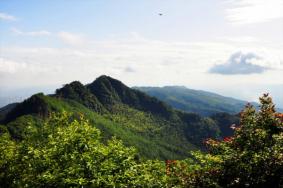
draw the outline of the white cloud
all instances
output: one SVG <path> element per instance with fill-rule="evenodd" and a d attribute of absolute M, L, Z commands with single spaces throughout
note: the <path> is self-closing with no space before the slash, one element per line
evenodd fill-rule
<path fill-rule="evenodd" d="M 42 64 L 35 61 L 30 60 L 27 58 L 23 58 L 19 59 L 15 58 L 6 58 L 0 57 L 0 76 L 3 77 L 3 76 L 8 77 L 21 76 L 23 75 L 28 77 L 32 77 L 35 75 L 37 75 L 43 73 L 50 73 L 50 72 L 55 70 L 54 67 L 43 65 Z"/>
<path fill-rule="evenodd" d="M 53 36 L 55 36 L 61 41 L 68 45 L 74 46 L 78 46 L 82 47 L 85 43 L 86 45 L 86 39 L 81 35 L 76 34 L 68 32 L 62 31 L 60 32 Z M 19 36 L 28 36 L 32 37 L 47 36 L 51 36 L 54 35 L 50 32 L 46 30 L 31 31 L 25 32 L 16 28 L 11 28 L 12 33 Z M 78 53 L 77 51 L 76 53 Z"/>
<path fill-rule="evenodd" d="M 0 20 L 12 21 L 16 21 L 17 20 L 16 17 L 2 12 L 0 12 Z"/>
<path fill-rule="evenodd" d="M 266 43 L 261 41 L 241 43 L 237 40 L 219 40 L 207 42 L 171 42 L 152 40 L 139 36 L 132 36 L 127 38 L 122 38 L 100 41 L 89 41 L 90 45 L 83 45 L 78 48 L 66 47 L 62 48 L 42 48 L 16 47 L 8 46 L 0 48 L 1 56 L 15 62 L 25 61 L 29 67 L 33 67 L 33 70 L 41 69 L 40 76 L 34 79 L 34 75 L 36 71 L 32 71 L 28 68 L 21 74 L 21 79 L 18 74 L 6 76 L 6 82 L 1 78 L 4 84 L 14 79 L 14 86 L 26 84 L 35 85 L 54 84 L 63 84 L 75 80 L 79 80 L 86 83 L 91 81 L 96 77 L 102 74 L 106 74 L 121 80 L 130 85 L 186 85 L 197 88 L 209 86 L 208 82 L 218 84 L 228 85 L 232 83 L 283 83 L 282 71 L 283 67 L 282 61 L 283 57 L 282 52 L 283 46 L 272 43 Z M 223 79 L 223 75 L 215 74 L 208 74 L 207 70 L 214 66 L 216 62 L 225 62 L 230 55 L 235 51 L 252 52 L 263 58 L 251 62 L 256 65 L 270 68 L 270 70 L 258 75 L 239 75 L 233 76 Z M 128 73 L 135 71 L 135 74 Z"/>
<path fill-rule="evenodd" d="M 53 36 L 55 36 L 61 41 L 68 45 L 74 46 L 78 46 L 82 47 L 85 43 L 86 45 L 86 39 L 81 35 L 76 34 L 68 32 L 62 31 L 60 32 Z M 12 33 L 19 36 L 29 36 L 33 37 L 46 36 L 51 36 L 54 35 L 50 32 L 46 30 L 31 31 L 25 32 L 16 28 L 11 28 Z M 80 52 L 75 52 L 78 53 Z"/>
<path fill-rule="evenodd" d="M 125 73 L 135 73 L 137 71 L 133 68 L 128 66 L 128 68 L 127 66 L 124 70 Z"/>
<path fill-rule="evenodd" d="M 265 22 L 280 18 L 283 18 L 283 1 L 281 0 L 230 0 L 226 3 L 231 7 L 226 10 L 226 16 L 227 20 L 233 24 L 240 25 L 247 24 L 251 24 Z"/>
<path fill-rule="evenodd" d="M 0 58 L 0 72 L 1 74 L 5 73 L 9 73 L 12 74 L 17 72 L 21 70 L 26 68 L 27 67 L 26 63 L 20 63 L 13 61 L 2 58 Z"/>
<path fill-rule="evenodd" d="M 262 73 L 270 68 L 256 64 L 259 61 L 264 60 L 256 54 L 254 53 L 247 53 L 237 52 L 232 54 L 228 60 L 223 64 L 214 65 L 214 66 L 209 69 L 209 73 L 213 73 L 225 75 L 230 75 L 243 74 L 241 75 L 253 74 L 258 73 L 256 74 Z"/>
<path fill-rule="evenodd" d="M 234 36 L 233 37 L 231 36 L 229 37 L 219 37 L 220 40 L 224 40 L 230 42 L 244 43 L 259 42 L 259 39 L 256 38 L 251 36 L 238 36 L 240 37 Z"/>
<path fill-rule="evenodd" d="M 24 32 L 15 28 L 11 28 L 11 30 L 14 34 L 22 36 L 50 36 L 51 34 L 49 31 L 43 30 L 36 31 Z"/>
<path fill-rule="evenodd" d="M 84 37 L 80 35 L 68 32 L 62 31 L 58 33 L 58 37 L 65 43 L 69 45 L 76 46 L 80 46 L 86 43 L 86 41 Z"/>

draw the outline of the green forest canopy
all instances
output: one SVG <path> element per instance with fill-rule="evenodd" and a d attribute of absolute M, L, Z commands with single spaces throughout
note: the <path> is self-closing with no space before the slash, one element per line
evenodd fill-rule
<path fill-rule="evenodd" d="M 25 129 L 25 137 L 21 140 L 16 140 L 11 137 L 5 126 L 1 126 L 0 147 L 1 152 L 0 159 L 0 184 L 5 187 L 91 187 L 163 187 L 177 186 L 182 187 L 283 187 L 283 126 L 282 117 L 275 110 L 271 98 L 265 94 L 260 100 L 261 106 L 258 112 L 248 104 L 241 114 L 241 126 L 231 127 L 236 130 L 233 136 L 224 138 L 223 140 L 207 139 L 206 144 L 208 153 L 197 151 L 191 152 L 191 157 L 184 160 L 170 161 L 146 160 L 138 158 L 136 149 L 132 147 L 125 147 L 122 142 L 114 138 L 109 139 L 107 143 L 103 143 L 100 138 L 100 131 L 89 123 L 83 116 L 75 117 L 67 113 L 53 114 L 39 126 L 35 126 L 31 123 Z"/>

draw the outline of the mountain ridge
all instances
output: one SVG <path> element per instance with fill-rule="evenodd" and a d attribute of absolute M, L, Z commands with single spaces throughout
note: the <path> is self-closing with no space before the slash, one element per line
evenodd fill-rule
<path fill-rule="evenodd" d="M 213 115 L 217 113 L 225 113 L 236 114 L 240 112 L 248 102 L 246 101 L 220 95 L 219 94 L 202 90 L 198 90 L 190 89 L 184 86 L 166 86 L 162 87 L 134 87 L 132 88 L 137 89 L 157 98 L 171 105 L 176 109 L 182 110 L 188 112 L 194 112 L 200 114 L 204 116 L 209 116 Z M 251 102 L 256 108 L 259 104 L 252 102 Z"/>
<path fill-rule="evenodd" d="M 202 117 L 194 113 L 187 113 L 177 110 L 163 102 L 140 91 L 131 88 L 127 86 L 120 81 L 104 75 L 99 77 L 92 83 L 84 85 L 77 81 L 72 82 L 56 90 L 55 94 L 49 95 L 45 95 L 41 93 L 34 95 L 22 102 L 18 104 L 7 113 L 2 123 L 14 134 L 17 139 L 24 137 L 26 125 L 33 124 L 37 128 L 48 117 L 50 113 L 67 111 L 73 113 L 76 117 L 85 116 L 98 128 L 102 131 L 105 139 L 115 136 L 124 141 L 127 145 L 134 146 L 138 149 L 143 157 L 151 158 L 174 159 L 183 158 L 188 156 L 187 151 L 198 148 L 201 149 L 203 140 L 208 137 L 217 138 L 221 135 L 219 127 L 213 119 Z"/>

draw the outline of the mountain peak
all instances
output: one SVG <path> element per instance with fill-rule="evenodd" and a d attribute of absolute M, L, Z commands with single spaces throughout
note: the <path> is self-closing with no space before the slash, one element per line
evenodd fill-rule
<path fill-rule="evenodd" d="M 38 114 L 42 116 L 46 116 L 47 115 L 49 111 L 48 106 L 44 98 L 44 94 L 43 93 L 39 93 L 33 95 L 29 98 L 25 100 L 21 103 L 18 103 L 7 115 L 5 119 L 5 121 L 6 123 L 17 118 L 17 117 L 28 114 Z"/>
<path fill-rule="evenodd" d="M 108 76 L 104 75 L 102 75 L 96 79 L 91 83 L 86 85 L 86 86 L 91 92 L 91 93 L 95 95 L 103 105 L 112 105 L 118 102 L 121 102 L 116 90 L 118 86 L 118 88 L 126 87 L 123 83 Z"/>
<path fill-rule="evenodd" d="M 69 84 L 64 85 L 64 87 L 56 90 L 56 92 L 55 96 L 60 98 L 64 98 L 74 100 L 83 104 L 87 107 L 92 109 L 96 111 L 97 112 L 101 112 L 103 108 L 101 104 L 94 94 L 92 94 L 83 84 L 78 81 L 74 81 Z"/>
<path fill-rule="evenodd" d="M 109 108 L 114 104 L 122 103 L 139 110 L 150 112 L 154 114 L 158 114 L 167 118 L 169 118 L 172 110 L 169 106 L 155 98 L 151 97 L 144 93 L 134 89 L 128 87 L 120 81 L 105 75 L 98 77 L 95 81 L 86 86 L 98 99 L 102 104 Z"/>
<path fill-rule="evenodd" d="M 109 76 L 105 75 L 102 75 L 98 77 L 90 84 L 97 82 L 116 82 L 121 84 L 124 85 L 122 82 Z"/>

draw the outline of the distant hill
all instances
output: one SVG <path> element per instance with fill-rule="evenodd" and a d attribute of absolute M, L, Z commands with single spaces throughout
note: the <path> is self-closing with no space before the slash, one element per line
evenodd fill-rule
<path fill-rule="evenodd" d="M 164 102 L 141 91 L 127 87 L 120 81 L 107 76 L 100 76 L 90 84 L 84 85 L 77 81 L 67 84 L 56 90 L 55 94 L 51 95 L 46 95 L 39 93 L 34 95 L 22 102 L 11 106 L 8 108 L 0 110 L 1 124 L 7 127 L 13 138 L 18 139 L 24 138 L 26 133 L 26 127 L 34 126 L 38 130 L 47 117 L 48 118 L 50 113 L 67 111 L 73 113 L 75 117 L 85 116 L 93 125 L 102 131 L 102 135 L 105 141 L 112 136 L 115 136 L 123 141 L 127 145 L 136 147 L 142 157 L 154 159 L 178 159 L 187 157 L 189 150 L 199 149 L 203 148 L 202 142 L 208 137 L 217 138 L 223 136 L 222 127 L 217 125 L 219 118 L 202 117 L 195 113 L 188 113 L 176 110 Z"/>
<path fill-rule="evenodd" d="M 240 112 L 248 102 L 246 101 L 236 99 L 228 97 L 225 97 L 215 93 L 199 90 L 189 89 L 183 86 L 166 86 L 164 87 L 135 87 L 133 88 L 144 92 L 151 96 L 153 96 L 169 104 L 175 108 L 183 111 L 196 113 L 200 114 L 204 116 L 209 116 L 213 115 L 217 113 L 223 113 L 236 114 Z M 255 103 L 251 103 L 256 107 L 259 106 Z"/>

